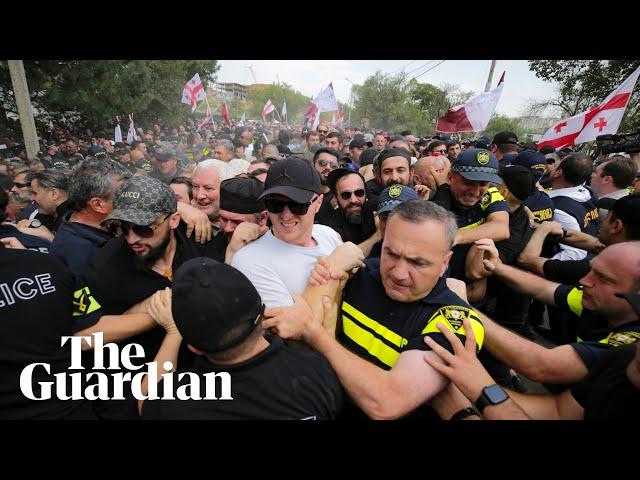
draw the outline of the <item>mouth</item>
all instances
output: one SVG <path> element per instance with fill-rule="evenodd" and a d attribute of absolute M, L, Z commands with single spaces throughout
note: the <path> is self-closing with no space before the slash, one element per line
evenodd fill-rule
<path fill-rule="evenodd" d="M 136 243 L 130 245 L 131 249 L 135 252 L 134 253 L 138 254 L 142 253 L 145 249 L 146 248 L 144 245 Z"/>
<path fill-rule="evenodd" d="M 298 225 L 298 221 L 289 221 L 287 222 L 280 220 L 279 223 L 282 228 L 286 231 L 290 231 L 294 229 Z"/>

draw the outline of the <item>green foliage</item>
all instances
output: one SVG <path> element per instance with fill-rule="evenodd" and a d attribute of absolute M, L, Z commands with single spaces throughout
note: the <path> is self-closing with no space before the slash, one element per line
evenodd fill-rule
<path fill-rule="evenodd" d="M 489 122 L 485 131 L 481 132 L 478 136 L 486 135 L 493 138 L 496 133 L 503 131 L 515 132 L 519 139 L 524 140 L 524 130 L 517 119 L 497 114 L 494 115 Z"/>
<path fill-rule="evenodd" d="M 160 122 L 166 125 L 175 125 L 191 113 L 190 106 L 180 103 L 183 86 L 195 73 L 199 73 L 205 87 L 208 80 L 213 81 L 219 67 L 216 61 L 184 60 L 67 60 L 63 61 L 25 61 L 24 64 L 32 102 L 37 112 L 46 113 L 54 117 L 65 112 L 76 112 L 84 125 L 93 130 L 99 130 L 111 125 L 116 115 L 121 115 L 126 126 L 126 115 L 133 112 L 136 125 L 150 126 L 153 122 Z M 6 63 L 2 62 L 0 69 L 0 100 L 6 110 L 16 112 Z"/>
<path fill-rule="evenodd" d="M 528 67 L 541 79 L 560 83 L 557 97 L 549 101 L 550 105 L 557 107 L 563 112 L 563 116 L 571 116 L 595 106 L 601 102 L 635 70 L 640 64 L 640 60 L 531 60 Z M 625 132 L 640 127 L 640 91 L 637 85 L 627 108 L 619 132 Z"/>
<path fill-rule="evenodd" d="M 284 100 L 286 100 L 287 110 L 287 116 L 290 121 L 302 121 L 303 112 L 309 103 L 310 99 L 286 83 L 266 85 L 262 88 L 256 87 L 251 88 L 247 96 L 247 118 L 260 119 L 263 108 L 267 100 L 271 100 L 280 114 Z M 242 114 L 242 112 L 238 112 L 238 119 Z M 231 113 L 232 117 L 236 116 L 232 111 Z M 272 114 L 278 119 L 277 114 Z"/>

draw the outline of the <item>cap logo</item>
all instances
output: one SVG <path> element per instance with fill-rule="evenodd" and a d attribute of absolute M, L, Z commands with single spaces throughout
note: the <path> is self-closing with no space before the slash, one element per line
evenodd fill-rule
<path fill-rule="evenodd" d="M 131 205 L 137 203 L 140 198 L 141 194 L 138 186 L 135 185 L 120 193 L 120 199 L 124 205 Z"/>
<path fill-rule="evenodd" d="M 390 198 L 395 198 L 399 197 L 402 193 L 402 186 L 398 185 L 394 185 L 389 188 L 389 192 L 388 193 Z"/>
<path fill-rule="evenodd" d="M 490 160 L 490 156 L 489 152 L 483 151 L 477 153 L 477 161 L 480 165 L 484 166 L 488 164 Z"/>

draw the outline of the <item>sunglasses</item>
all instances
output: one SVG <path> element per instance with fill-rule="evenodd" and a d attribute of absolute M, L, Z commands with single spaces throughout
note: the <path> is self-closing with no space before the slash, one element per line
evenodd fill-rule
<path fill-rule="evenodd" d="M 361 198 L 365 196 L 365 190 L 363 189 L 358 189 L 354 191 L 345 191 L 339 194 L 343 200 L 348 200 L 350 199 L 352 195 L 354 195 L 359 198 Z"/>
<path fill-rule="evenodd" d="M 109 228 L 112 234 L 118 236 L 122 235 L 127 236 L 131 230 L 138 236 L 142 238 L 148 238 L 152 237 L 156 229 L 160 227 L 172 214 L 168 214 L 160 223 L 154 226 L 143 226 L 132 224 L 128 222 L 116 222 L 112 223 Z"/>
<path fill-rule="evenodd" d="M 327 134 L 328 132 L 328 130 L 323 130 L 325 131 L 321 130 L 318 130 L 318 133 L 323 134 Z"/>
<path fill-rule="evenodd" d="M 14 182 L 13 185 L 17 187 L 18 188 L 22 188 L 27 187 L 30 185 L 27 183 Z"/>
<path fill-rule="evenodd" d="M 270 213 L 281 214 L 287 205 L 292 214 L 301 216 L 306 215 L 310 206 L 317 198 L 315 199 L 313 199 L 309 202 L 305 203 L 301 203 L 290 201 L 285 201 L 274 199 L 265 199 L 266 208 Z"/>
<path fill-rule="evenodd" d="M 317 162 L 321 167 L 325 167 L 328 165 L 329 165 L 334 169 L 338 168 L 339 165 L 337 161 L 333 161 L 331 162 L 325 159 L 318 159 Z"/>

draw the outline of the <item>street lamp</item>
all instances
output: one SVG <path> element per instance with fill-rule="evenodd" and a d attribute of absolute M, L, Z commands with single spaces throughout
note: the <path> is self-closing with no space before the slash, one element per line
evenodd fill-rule
<path fill-rule="evenodd" d="M 354 85 L 352 81 L 345 77 L 345 81 L 346 79 L 351 85 L 350 94 L 350 98 L 349 102 L 350 108 L 348 120 L 349 127 L 351 127 L 350 116 L 351 118 L 352 105 L 352 101 L 353 85 Z"/>

